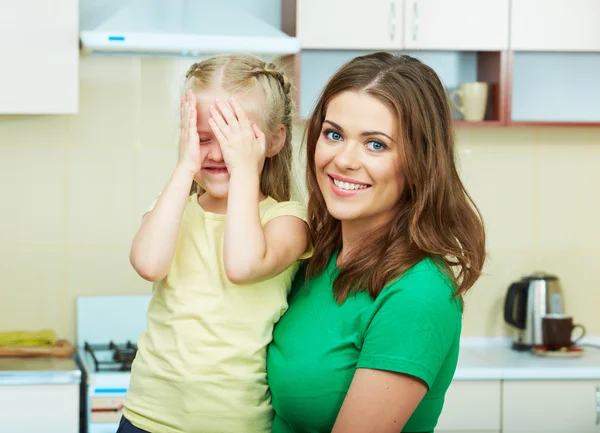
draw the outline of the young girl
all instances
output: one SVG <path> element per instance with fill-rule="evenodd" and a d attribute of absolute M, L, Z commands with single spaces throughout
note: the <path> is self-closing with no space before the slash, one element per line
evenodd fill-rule
<path fill-rule="evenodd" d="M 290 200 L 292 105 L 289 79 L 274 65 L 252 56 L 219 56 L 192 65 L 186 76 L 186 93 L 181 102 L 181 131 L 178 162 L 167 185 L 143 221 L 133 241 L 130 260 L 137 273 L 154 284 L 148 315 L 148 329 L 140 338 L 119 432 L 185 433 L 270 432 L 272 415 L 266 377 L 266 348 L 272 337 L 273 326 L 287 309 L 287 294 L 300 258 L 307 256 L 308 232 L 304 207 Z"/>

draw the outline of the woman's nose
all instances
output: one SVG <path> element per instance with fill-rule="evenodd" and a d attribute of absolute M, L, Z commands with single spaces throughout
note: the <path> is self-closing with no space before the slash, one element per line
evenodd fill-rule
<path fill-rule="evenodd" d="M 360 168 L 360 160 L 361 144 L 359 143 L 347 142 L 345 146 L 341 147 L 335 159 L 335 163 L 338 168 L 342 170 L 356 170 Z"/>

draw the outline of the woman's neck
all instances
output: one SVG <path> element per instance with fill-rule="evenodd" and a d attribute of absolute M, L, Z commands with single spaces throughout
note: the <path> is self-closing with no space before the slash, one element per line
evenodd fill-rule
<path fill-rule="evenodd" d="M 363 248 L 365 242 L 369 242 L 371 240 L 368 236 L 368 234 L 387 224 L 390 218 L 370 218 L 365 220 L 361 220 L 341 221 L 342 243 L 342 248 L 338 256 L 338 264 L 342 264 L 352 250 Z"/>

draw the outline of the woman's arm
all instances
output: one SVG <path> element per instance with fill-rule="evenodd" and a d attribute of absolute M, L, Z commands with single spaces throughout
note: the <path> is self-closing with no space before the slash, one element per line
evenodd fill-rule
<path fill-rule="evenodd" d="M 399 433 L 403 428 L 427 391 L 427 385 L 415 377 L 388 371 L 360 368 L 356 371 L 350 387 L 331 433 Z"/>
<path fill-rule="evenodd" d="M 173 260 L 182 217 L 195 174 L 200 170 L 202 159 L 200 146 L 196 123 L 196 100 L 194 95 L 190 90 L 181 100 L 181 128 L 178 163 L 168 183 L 159 198 L 153 210 L 145 215 L 140 228 L 134 237 L 130 253 L 130 262 L 138 274 L 143 278 L 149 281 L 159 281 L 166 276 Z"/>

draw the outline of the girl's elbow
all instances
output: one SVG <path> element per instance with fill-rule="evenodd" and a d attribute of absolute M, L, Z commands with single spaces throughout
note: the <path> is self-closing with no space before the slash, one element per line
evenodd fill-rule
<path fill-rule="evenodd" d="M 156 282 L 161 280 L 166 277 L 167 272 L 165 272 L 158 266 L 153 265 L 149 263 L 145 263 L 140 260 L 136 260 L 132 255 L 130 258 L 130 262 L 132 266 L 138 275 L 145 280 L 152 282 Z"/>
<path fill-rule="evenodd" d="M 238 285 L 248 284 L 254 281 L 254 274 L 251 267 L 245 266 L 226 264 L 225 267 L 225 272 L 228 279 L 232 283 Z"/>

